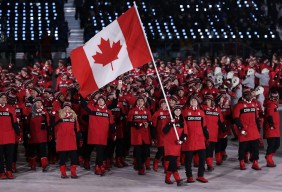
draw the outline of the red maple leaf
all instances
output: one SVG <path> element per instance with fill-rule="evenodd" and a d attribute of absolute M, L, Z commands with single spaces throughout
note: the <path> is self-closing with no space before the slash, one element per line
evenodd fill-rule
<path fill-rule="evenodd" d="M 97 52 L 96 53 L 96 54 L 92 56 L 95 61 L 95 63 L 104 65 L 103 66 L 103 67 L 110 63 L 111 65 L 112 71 L 113 69 L 112 61 L 118 59 L 118 53 L 119 53 L 122 46 L 121 47 L 120 41 L 116 42 L 113 42 L 113 43 L 112 47 L 111 47 L 109 38 L 107 41 L 105 39 L 101 38 L 101 42 L 98 46 L 100 49 L 101 53 Z"/>

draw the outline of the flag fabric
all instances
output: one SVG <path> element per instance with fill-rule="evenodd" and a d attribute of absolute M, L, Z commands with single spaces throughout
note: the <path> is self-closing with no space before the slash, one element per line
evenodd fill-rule
<path fill-rule="evenodd" d="M 143 31 L 141 22 L 135 5 L 89 40 L 86 44 L 71 51 L 70 56 L 72 64 L 72 71 L 77 80 L 80 85 L 80 94 L 84 97 L 116 79 L 119 75 L 152 61 L 150 50 Z"/>

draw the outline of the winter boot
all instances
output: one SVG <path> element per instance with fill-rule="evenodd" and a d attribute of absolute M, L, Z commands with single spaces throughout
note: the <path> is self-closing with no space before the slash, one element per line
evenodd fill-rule
<path fill-rule="evenodd" d="M 87 157 L 84 161 L 84 169 L 89 170 L 90 170 L 90 159 L 88 158 Z"/>
<path fill-rule="evenodd" d="M 101 173 L 101 169 L 99 165 L 95 165 L 95 168 L 94 173 L 97 175 L 101 175 L 102 171 Z"/>
<path fill-rule="evenodd" d="M 246 170 L 245 164 L 245 160 L 240 160 L 240 170 Z"/>
<path fill-rule="evenodd" d="M 276 166 L 272 158 L 272 155 L 274 154 L 268 154 L 270 155 L 266 155 L 265 158 L 267 162 L 267 167 L 276 167 Z"/>
<path fill-rule="evenodd" d="M 119 168 L 122 168 L 123 167 L 123 163 L 122 165 L 121 160 L 122 162 L 121 157 L 116 157 L 115 160 L 115 166 Z"/>
<path fill-rule="evenodd" d="M 100 173 L 101 176 L 107 175 L 106 174 L 109 170 L 110 169 L 106 169 L 103 164 L 102 166 L 100 166 L 101 175 Z"/>
<path fill-rule="evenodd" d="M 8 179 L 14 179 L 14 177 L 12 173 L 12 171 L 6 171 L 6 175 Z"/>
<path fill-rule="evenodd" d="M 70 166 L 71 172 L 71 178 L 75 179 L 79 178 L 78 177 L 76 173 L 76 165 L 72 165 Z"/>
<path fill-rule="evenodd" d="M 168 168 L 169 164 L 169 161 L 164 161 L 164 172 L 166 172 Z"/>
<path fill-rule="evenodd" d="M 138 175 L 145 175 L 145 166 L 143 165 L 141 169 L 138 170 Z"/>
<path fill-rule="evenodd" d="M 228 156 L 227 157 L 226 151 L 222 151 L 221 153 L 222 157 L 222 160 L 225 161 L 226 160 Z"/>
<path fill-rule="evenodd" d="M 103 165 L 102 165 L 106 172 L 110 171 L 110 167 L 108 167 L 107 162 L 108 161 L 103 161 Z"/>
<path fill-rule="evenodd" d="M 207 157 L 209 158 L 206 158 L 207 167 L 207 171 L 211 171 L 210 172 L 214 170 L 213 165 L 213 158 L 211 157 Z"/>
<path fill-rule="evenodd" d="M 258 164 L 258 161 L 257 160 L 253 160 L 252 169 L 257 170 L 261 170 L 261 169 Z"/>
<path fill-rule="evenodd" d="M 207 183 L 209 181 L 207 179 L 202 176 L 198 176 L 196 180 L 203 183 Z"/>
<path fill-rule="evenodd" d="M 194 183 L 196 181 L 192 178 L 194 177 L 188 177 L 187 179 L 187 183 Z"/>
<path fill-rule="evenodd" d="M 29 162 L 30 160 L 29 164 L 30 163 L 31 170 L 36 170 L 36 165 L 37 161 L 36 163 L 36 157 L 32 157 L 34 158 L 30 158 Z"/>
<path fill-rule="evenodd" d="M 68 177 L 66 173 L 66 165 L 62 165 L 60 166 L 61 178 L 64 179 L 68 178 Z"/>
<path fill-rule="evenodd" d="M 1 173 L 0 176 L 0 180 L 7 179 L 7 175 L 5 173 Z"/>
<path fill-rule="evenodd" d="M 111 158 L 110 158 L 106 160 L 106 163 L 105 168 L 108 169 L 112 168 L 113 159 Z"/>
<path fill-rule="evenodd" d="M 17 172 L 16 163 L 17 162 L 13 162 L 12 165 L 12 172 L 15 173 Z"/>
<path fill-rule="evenodd" d="M 121 157 L 121 165 L 122 163 L 123 167 L 127 167 L 128 165 L 125 161 L 125 157 Z"/>
<path fill-rule="evenodd" d="M 222 158 L 222 154 L 219 152 L 215 154 L 216 160 L 216 165 L 221 165 L 223 162 Z"/>
<path fill-rule="evenodd" d="M 167 171 L 165 177 L 165 183 L 168 184 L 173 184 L 173 183 L 170 178 L 172 174 L 172 172 L 171 171 Z"/>
<path fill-rule="evenodd" d="M 145 164 L 146 170 L 151 170 L 150 163 L 150 157 L 147 157 L 145 161 Z"/>
<path fill-rule="evenodd" d="M 158 164 L 159 160 L 158 159 L 154 159 L 153 162 L 153 169 L 154 171 L 158 171 Z"/>
<path fill-rule="evenodd" d="M 173 172 L 173 178 L 174 176 L 176 183 L 177 181 L 177 186 L 182 186 L 186 185 L 182 179 L 181 179 L 179 174 L 177 170 L 176 172 Z"/>
<path fill-rule="evenodd" d="M 78 159 L 78 163 L 82 168 L 84 164 L 84 158 L 81 156 L 79 156 Z"/>
<path fill-rule="evenodd" d="M 41 162 L 42 172 L 46 172 L 47 171 L 48 161 L 47 157 L 43 157 L 42 159 L 41 157 Z"/>

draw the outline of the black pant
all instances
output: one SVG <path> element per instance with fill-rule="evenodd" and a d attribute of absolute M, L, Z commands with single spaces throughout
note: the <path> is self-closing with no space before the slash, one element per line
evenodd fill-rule
<path fill-rule="evenodd" d="M 117 139 L 116 142 L 116 150 L 115 148 L 116 157 L 125 157 L 126 155 L 125 144 L 125 140 L 123 139 Z"/>
<path fill-rule="evenodd" d="M 274 137 L 276 138 L 268 138 L 267 141 L 268 147 L 267 145 L 266 155 L 268 155 L 272 153 L 274 153 L 279 149 L 280 145 L 280 138 L 278 137 Z"/>
<path fill-rule="evenodd" d="M 185 169 L 187 178 L 190 177 L 192 177 L 192 163 L 193 155 L 197 153 L 198 153 L 199 157 L 199 163 L 198 172 L 198 176 L 204 176 L 205 167 L 205 163 L 206 153 L 204 149 L 203 150 L 191 151 L 186 151 L 184 152 L 185 156 Z"/>
<path fill-rule="evenodd" d="M 55 139 L 53 139 L 49 142 L 48 142 L 47 146 L 48 144 L 48 151 L 49 157 L 53 156 L 51 155 L 56 156 L 56 146 Z"/>
<path fill-rule="evenodd" d="M 259 158 L 259 140 L 253 140 L 251 141 L 239 142 L 239 160 L 244 160 L 244 159 L 246 152 L 250 152 L 252 155 L 252 159 L 254 160 L 258 160 Z"/>
<path fill-rule="evenodd" d="M 5 156 L 6 166 L 6 171 L 12 171 L 12 164 L 14 156 L 14 150 L 15 144 L 6 144 L 4 145 L 0 145 L 0 173 L 4 173 L 5 172 L 4 167 L 4 158 Z"/>
<path fill-rule="evenodd" d="M 209 144 L 206 149 L 206 157 L 208 158 L 209 157 L 213 157 L 214 150 L 215 148 L 215 144 L 217 143 L 213 142 L 209 142 Z"/>
<path fill-rule="evenodd" d="M 81 148 L 78 148 L 78 152 L 77 150 L 79 156 L 83 156 L 83 157 L 87 156 L 85 154 L 87 151 L 88 146 L 87 142 L 88 134 L 86 131 L 81 132 L 82 134 L 83 144 Z"/>
<path fill-rule="evenodd" d="M 136 168 L 139 170 L 141 170 L 143 168 L 143 164 L 144 164 L 147 157 L 149 157 L 148 151 L 149 153 L 150 151 L 150 145 L 144 144 L 142 145 L 135 145 L 134 148 L 134 157 L 136 158 L 137 166 Z"/>
<path fill-rule="evenodd" d="M 115 150 L 116 142 L 111 139 L 108 139 L 106 148 L 105 153 L 104 160 L 108 159 L 112 159 L 113 157 L 114 152 Z"/>
<path fill-rule="evenodd" d="M 71 160 L 71 165 L 77 165 L 77 151 L 75 150 L 71 151 L 63 151 L 59 152 L 59 157 L 60 161 L 59 162 L 60 166 L 65 165 L 66 162 L 68 157 L 69 156 Z"/>
<path fill-rule="evenodd" d="M 105 156 L 105 152 L 106 146 L 104 145 L 88 145 L 86 149 L 84 158 L 86 159 L 90 159 L 91 153 L 93 150 L 95 146 L 96 152 L 96 165 L 102 166 L 103 165 L 103 161 Z"/>
<path fill-rule="evenodd" d="M 228 142 L 228 138 L 220 138 L 216 144 L 215 145 L 215 153 L 222 152 L 224 152 L 226 150 Z"/>
<path fill-rule="evenodd" d="M 158 147 L 158 150 L 155 156 L 155 160 L 156 159 L 160 160 L 162 156 L 163 158 L 164 154 L 164 147 Z"/>
<path fill-rule="evenodd" d="M 167 162 L 168 160 L 169 162 L 168 169 L 167 170 L 171 172 L 176 172 L 177 170 L 177 158 L 179 157 L 175 156 L 167 156 L 165 157 Z"/>
<path fill-rule="evenodd" d="M 13 161 L 14 163 L 17 162 L 18 146 L 18 144 L 16 144 L 15 143 L 14 148 Z"/>
<path fill-rule="evenodd" d="M 45 157 L 47 157 L 47 143 L 38 143 L 36 144 L 29 144 L 28 147 L 28 151 L 29 157 L 33 158 L 38 154 L 40 158 Z"/>

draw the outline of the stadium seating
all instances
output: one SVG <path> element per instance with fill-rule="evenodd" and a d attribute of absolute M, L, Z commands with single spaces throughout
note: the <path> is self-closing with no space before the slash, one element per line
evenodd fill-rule
<path fill-rule="evenodd" d="M 25 49 L 29 47 L 39 46 L 40 42 L 45 40 L 43 39 L 47 37 L 51 39 L 52 45 L 52 49 L 56 48 L 60 48 L 64 49 L 66 47 L 68 39 L 67 31 L 64 19 L 64 14 L 63 6 L 59 4 L 57 0 L 34 0 L 28 1 L 16 0 L 12 1 L 8 0 L 4 0 L 0 2 L 0 28 L 1 44 L 11 43 L 15 46 L 17 51 L 22 51 L 19 49 Z"/>
<path fill-rule="evenodd" d="M 181 40 L 185 39 L 202 40 L 211 39 L 209 40 L 224 41 L 231 39 L 257 39 L 278 40 L 278 35 L 273 24 L 267 20 L 268 18 L 264 17 L 262 13 L 261 6 L 257 0 L 236 0 L 232 1 L 226 0 L 215 0 L 209 1 L 199 0 L 187 1 L 183 0 L 177 1 L 171 0 L 162 2 L 156 1 L 137 1 L 138 9 L 144 25 L 148 38 L 152 40 Z M 87 5 L 89 13 L 88 16 L 91 23 L 90 28 L 93 30 L 85 29 L 88 31 L 86 41 L 114 20 L 121 14 L 133 5 L 132 1 L 109 1 L 105 0 L 94 3 L 94 1 L 89 1 Z M 89 35 L 89 30 L 93 34 Z"/>

